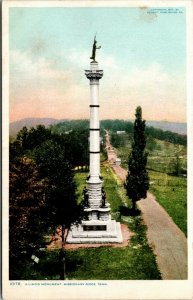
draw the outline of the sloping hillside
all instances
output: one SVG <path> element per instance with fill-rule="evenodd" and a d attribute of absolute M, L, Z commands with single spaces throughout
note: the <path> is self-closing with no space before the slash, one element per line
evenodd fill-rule
<path fill-rule="evenodd" d="M 20 120 L 10 123 L 10 135 L 11 135 L 15 136 L 18 132 L 20 130 L 25 126 L 29 129 L 31 127 L 35 127 L 35 126 L 40 124 L 45 126 L 46 127 L 47 127 L 52 124 L 56 124 L 62 121 L 52 118 L 26 118 L 21 120 Z"/>
<path fill-rule="evenodd" d="M 73 124 L 73 121 L 77 123 L 78 120 L 68 120 L 62 119 L 60 120 L 52 118 L 27 118 L 20 120 L 10 123 L 10 135 L 11 135 L 15 136 L 19 130 L 20 130 L 25 126 L 28 128 L 33 127 L 40 124 L 45 126 L 48 127 L 48 126 L 57 124 L 62 123 L 66 123 L 71 122 L 69 123 Z M 146 126 L 151 126 L 155 128 L 161 129 L 165 131 L 169 131 L 181 134 L 183 134 L 183 135 L 187 133 L 187 124 L 185 123 L 170 122 L 162 121 L 146 121 Z M 125 130 L 125 126 L 128 126 L 129 122 L 131 125 L 134 121 L 116 120 L 102 120 L 100 125 L 105 127 L 103 128 L 107 128 L 106 125 L 109 124 L 112 126 L 112 122 L 118 129 L 116 130 Z"/>

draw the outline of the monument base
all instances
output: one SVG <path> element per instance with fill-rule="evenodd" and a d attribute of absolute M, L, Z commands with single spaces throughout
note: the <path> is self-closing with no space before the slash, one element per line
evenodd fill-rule
<path fill-rule="evenodd" d="M 74 243 L 78 244 L 87 243 L 98 243 L 96 244 L 105 243 L 122 243 L 123 241 L 120 223 L 115 221 L 115 220 L 102 221 L 98 220 L 92 220 L 88 221 L 82 221 L 81 225 L 76 226 L 72 226 L 67 238 L 67 243 Z"/>

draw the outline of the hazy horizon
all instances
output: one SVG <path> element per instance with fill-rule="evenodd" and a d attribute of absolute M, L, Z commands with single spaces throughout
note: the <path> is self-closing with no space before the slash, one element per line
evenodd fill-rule
<path fill-rule="evenodd" d="M 12 122 L 10 122 L 9 127 L 9 131 L 10 135 L 15 135 L 25 126 L 29 129 L 33 127 L 35 128 L 38 125 L 45 125 L 43 126 L 48 127 L 51 125 L 55 125 L 64 123 L 65 124 L 69 122 L 85 121 L 89 123 L 89 119 L 68 119 L 42 118 L 26 118 Z M 185 135 L 187 134 L 187 123 L 177 122 L 173 122 L 149 120 L 145 120 L 146 122 L 146 126 L 161 129 L 164 131 L 170 131 Z M 121 119 L 103 119 L 99 121 L 101 121 L 101 126 L 103 121 L 108 121 L 113 122 L 120 121 L 125 121 L 130 123 L 134 123 L 134 119 L 129 119 L 125 120 Z"/>
<path fill-rule="evenodd" d="M 23 120 L 34 119 L 50 119 L 50 120 L 52 119 L 58 121 L 65 121 L 82 120 L 88 120 L 89 122 L 89 118 L 64 118 L 60 119 L 51 117 L 27 117 L 25 118 L 19 119 L 14 121 L 10 121 L 9 123 L 13 123 L 18 122 Z M 182 122 L 175 121 L 159 120 L 150 120 L 142 118 L 146 121 L 149 122 L 158 122 L 175 123 L 180 123 L 187 124 L 187 122 L 186 121 Z M 106 118 L 104 119 L 100 119 L 100 121 L 107 120 L 115 120 L 132 121 L 132 123 L 135 119 L 136 118 L 130 119 L 114 118 L 110 118 L 106 119 Z"/>
<path fill-rule="evenodd" d="M 26 118 L 46 118 L 65 119 L 89 119 L 89 80 L 85 77 L 84 70 L 89 68 L 93 39 L 96 32 L 98 44 L 103 47 L 97 51 L 96 59 L 99 63 L 99 68 L 104 70 L 104 75 L 100 82 L 100 119 L 123 119 L 127 120 L 135 118 L 135 110 L 138 105 L 142 106 L 144 120 L 149 120 L 175 122 L 186 122 L 186 13 L 185 8 L 180 8 L 179 13 L 149 13 L 151 8 L 129 8 L 76 7 L 72 8 L 64 7 L 56 8 L 50 7 L 32 8 L 12 7 L 9 12 L 10 80 L 10 122 Z"/>

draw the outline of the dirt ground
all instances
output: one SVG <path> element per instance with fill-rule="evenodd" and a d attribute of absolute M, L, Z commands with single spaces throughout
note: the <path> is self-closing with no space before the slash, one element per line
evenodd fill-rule
<path fill-rule="evenodd" d="M 187 240 L 184 234 L 177 226 L 163 208 L 159 205 L 154 196 L 150 193 L 148 193 L 147 198 L 143 199 L 138 202 L 138 207 L 141 209 L 144 221 L 148 227 L 147 234 L 148 240 L 154 251 L 158 265 L 162 274 L 162 279 L 187 279 Z"/>
<path fill-rule="evenodd" d="M 127 246 L 130 239 L 134 234 L 129 230 L 127 225 L 123 224 L 121 224 L 121 229 L 123 238 L 123 242 L 121 243 L 111 243 L 91 244 L 66 244 L 65 247 L 66 250 L 73 250 L 81 248 L 93 248 L 105 246 L 110 246 L 116 248 L 126 247 Z M 51 250 L 52 249 L 62 248 L 61 247 L 61 231 L 62 230 L 58 229 L 55 235 L 54 237 L 53 235 L 52 241 L 48 247 L 47 248 Z"/>

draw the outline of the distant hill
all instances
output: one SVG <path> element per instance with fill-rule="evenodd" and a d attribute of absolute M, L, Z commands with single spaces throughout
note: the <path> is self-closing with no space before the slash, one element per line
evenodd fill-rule
<path fill-rule="evenodd" d="M 27 118 L 20 120 L 10 123 L 10 135 L 15 136 L 18 132 L 20 130 L 25 126 L 29 129 L 30 127 L 34 127 L 40 124 L 45 126 L 46 127 L 67 121 L 69 120 L 64 119 L 60 119 L 62 120 L 51 118 Z M 162 121 L 146 121 L 147 126 L 151 126 L 165 131 L 169 131 L 181 134 L 187 134 L 187 124 L 185 123 L 170 122 Z"/>
<path fill-rule="evenodd" d="M 46 127 L 47 127 L 53 124 L 53 125 L 58 123 L 62 121 L 63 120 L 60 120 L 52 118 L 26 118 L 24 119 L 23 119 L 10 123 L 10 135 L 15 136 L 25 125 L 29 130 L 29 128 L 34 127 L 35 127 L 40 124 L 45 126 Z"/>
<path fill-rule="evenodd" d="M 156 128 L 161 129 L 165 131 L 169 131 L 185 135 L 187 134 L 187 124 L 185 123 L 172 122 L 162 121 L 146 121 L 146 125 L 149 126 L 155 127 Z"/>

